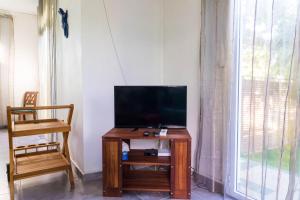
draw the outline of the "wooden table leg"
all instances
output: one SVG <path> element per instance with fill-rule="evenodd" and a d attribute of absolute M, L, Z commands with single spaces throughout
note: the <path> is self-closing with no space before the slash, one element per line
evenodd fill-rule
<path fill-rule="evenodd" d="M 70 156 L 69 154 L 68 139 L 68 132 L 64 132 L 63 135 L 63 150 L 65 154 L 67 160 L 69 161 L 70 165 L 69 169 L 67 171 L 68 174 L 71 187 L 72 188 L 74 188 L 74 180 L 73 173 L 72 169 Z"/>
<path fill-rule="evenodd" d="M 13 200 L 14 200 L 14 170 L 12 165 L 10 163 L 10 173 L 9 171 L 10 179 L 9 185 L 10 191 L 10 199 Z"/>
<path fill-rule="evenodd" d="M 9 137 L 9 154 L 10 158 L 9 171 L 9 179 L 10 197 L 11 200 L 14 200 L 14 166 L 13 149 L 13 142 L 11 137 Z"/>
<path fill-rule="evenodd" d="M 37 120 L 37 112 L 35 112 L 37 111 L 33 112 L 33 119 L 36 120 Z"/>

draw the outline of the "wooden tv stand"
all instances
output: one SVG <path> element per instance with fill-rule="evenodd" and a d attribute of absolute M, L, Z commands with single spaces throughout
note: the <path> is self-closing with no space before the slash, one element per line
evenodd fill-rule
<path fill-rule="evenodd" d="M 108 196 L 113 197 L 122 196 L 123 191 L 142 191 L 165 192 L 169 192 L 172 198 L 189 199 L 191 195 L 191 137 L 186 129 L 169 129 L 166 137 L 145 136 L 143 135 L 144 131 L 154 131 L 154 129 L 139 129 L 133 133 L 131 129 L 114 128 L 102 137 L 103 161 L 103 196 Z M 144 156 L 144 150 L 130 150 L 129 155 L 129 159 L 126 161 L 122 161 L 122 140 L 130 145 L 130 139 L 169 140 L 171 151 L 171 157 L 154 157 Z M 156 166 L 154 170 L 150 170 L 140 169 L 143 166 Z M 140 166 L 138 170 L 135 166 Z M 162 168 L 164 170 L 158 170 Z"/>

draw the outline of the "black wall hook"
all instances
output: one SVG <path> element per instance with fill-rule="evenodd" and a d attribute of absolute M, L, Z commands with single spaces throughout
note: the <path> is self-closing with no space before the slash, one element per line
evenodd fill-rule
<path fill-rule="evenodd" d="M 65 37 L 68 38 L 69 34 L 69 30 L 68 19 L 68 10 L 65 11 L 61 8 L 60 7 L 58 13 L 59 11 L 59 13 L 62 17 L 62 29 L 63 27 Z"/>

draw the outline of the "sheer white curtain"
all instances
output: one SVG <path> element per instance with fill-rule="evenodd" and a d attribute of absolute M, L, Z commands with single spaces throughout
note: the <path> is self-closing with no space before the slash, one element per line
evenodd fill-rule
<path fill-rule="evenodd" d="M 39 42 L 39 66 L 40 88 L 40 105 L 56 105 L 56 27 L 57 5 L 57 0 L 39 0 L 38 13 L 38 20 Z M 52 117 L 56 114 L 52 112 L 46 113 L 47 117 Z"/>
<path fill-rule="evenodd" d="M 224 193 L 239 199 L 299 199 L 300 154 L 299 112 L 300 104 L 300 67 L 299 63 L 300 45 L 299 34 L 300 30 L 299 7 L 300 2 L 296 0 L 288 0 L 284 1 L 276 0 L 202 0 L 201 49 L 201 113 L 200 130 L 196 155 L 196 172 L 211 181 L 204 182 L 211 191 L 219 191 L 220 184 L 225 189 Z"/>
<path fill-rule="evenodd" d="M 233 40 L 234 32 L 233 15 L 234 1 L 228 0 L 221 1 L 217 0 L 202 0 L 201 45 L 201 72 L 200 113 L 200 131 L 197 145 L 196 158 L 196 164 L 195 169 L 197 173 L 204 177 L 202 181 L 205 187 L 214 192 L 223 192 L 224 177 L 223 168 L 227 165 L 223 165 L 223 162 L 226 161 L 226 154 L 227 136 L 229 125 L 231 118 L 230 114 L 233 110 L 230 105 L 231 101 L 232 86 L 235 82 L 234 65 L 234 57 Z"/>
<path fill-rule="evenodd" d="M 6 110 L 6 106 L 13 105 L 14 95 L 13 89 L 14 77 L 14 35 L 13 18 L 8 15 L 0 14 L 0 127 L 6 126 L 7 124 Z"/>
<path fill-rule="evenodd" d="M 259 199 L 299 199 L 299 155 L 299 118 L 298 114 L 300 82 L 299 65 L 299 30 L 300 26 L 299 11 L 300 2 L 296 0 L 287 0 L 283 1 L 275 0 L 244 0 L 239 3 L 240 21 L 240 38 L 239 43 L 241 47 L 240 51 L 239 68 L 240 72 L 239 77 L 240 98 L 239 103 L 239 118 L 238 147 L 239 155 L 237 155 L 237 191 L 248 197 Z"/>

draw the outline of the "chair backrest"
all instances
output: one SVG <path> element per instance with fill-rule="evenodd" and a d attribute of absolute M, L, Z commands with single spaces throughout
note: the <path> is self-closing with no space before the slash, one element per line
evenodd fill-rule
<path fill-rule="evenodd" d="M 39 92 L 33 91 L 28 92 L 30 91 L 26 92 L 25 92 L 24 96 L 23 105 L 25 107 L 35 107 L 37 103 L 37 99 L 38 93 Z"/>

